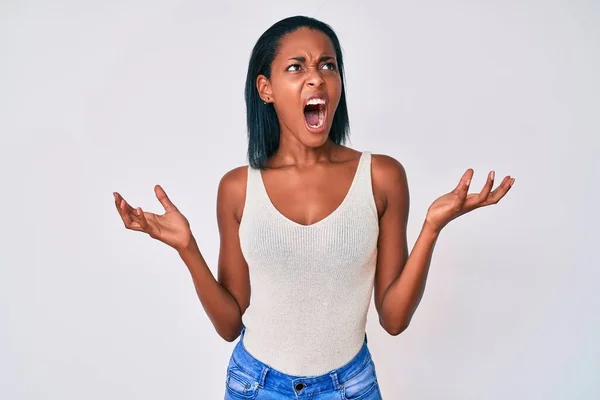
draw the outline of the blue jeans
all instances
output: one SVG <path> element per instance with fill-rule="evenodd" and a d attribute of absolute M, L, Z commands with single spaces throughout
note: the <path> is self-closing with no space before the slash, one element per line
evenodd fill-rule
<path fill-rule="evenodd" d="M 232 353 L 227 370 L 225 400 L 253 399 L 262 400 L 296 399 L 319 400 L 382 400 L 375 369 L 374 363 L 367 345 L 367 338 L 366 333 L 363 345 L 357 354 L 346 364 L 325 374 L 317 376 L 298 376 L 288 375 L 275 369 L 253 357 L 243 345 L 244 327 L 239 340 Z"/>

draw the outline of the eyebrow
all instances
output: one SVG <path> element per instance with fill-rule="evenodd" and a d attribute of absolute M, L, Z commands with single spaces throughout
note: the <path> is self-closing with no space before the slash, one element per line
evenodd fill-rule
<path fill-rule="evenodd" d="M 334 60 L 334 57 L 330 56 L 322 56 L 319 58 L 319 62 L 329 61 L 330 60 Z M 299 57 L 294 57 L 287 59 L 290 60 L 294 60 L 305 63 L 304 62 L 306 61 L 306 58 L 302 56 L 297 56 Z"/>

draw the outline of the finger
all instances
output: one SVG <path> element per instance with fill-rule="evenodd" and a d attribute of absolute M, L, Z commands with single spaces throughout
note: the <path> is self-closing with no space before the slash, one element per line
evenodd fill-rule
<path fill-rule="evenodd" d="M 466 199 L 469 188 L 473 174 L 474 173 L 473 169 L 469 168 L 463 175 L 454 191 L 454 193 L 458 195 L 462 202 Z"/>
<path fill-rule="evenodd" d="M 469 168 L 463 175 L 460 180 L 454 191 L 456 193 L 458 193 L 466 188 L 468 189 L 469 186 L 474 172 L 473 169 Z"/>
<path fill-rule="evenodd" d="M 489 205 L 498 203 L 506 194 L 510 189 L 515 180 L 509 176 L 506 176 L 503 180 L 501 184 L 493 191 L 492 191 L 483 205 Z"/>
<path fill-rule="evenodd" d="M 119 206 L 120 202 L 120 196 L 117 192 L 113 192 L 114 199 L 115 205 L 115 206 L 119 212 L 120 210 Z"/>
<path fill-rule="evenodd" d="M 160 185 L 155 185 L 154 190 L 155 188 L 155 193 L 158 199 L 164 208 L 166 212 L 175 211 L 177 210 L 177 208 L 171 201 L 165 192 Z"/>
<path fill-rule="evenodd" d="M 119 207 L 121 211 L 121 212 L 128 213 L 130 212 L 131 207 L 124 198 L 121 198 L 119 202 Z"/>
<path fill-rule="evenodd" d="M 121 205 L 124 200 L 121 195 L 115 192 L 114 191 L 115 205 L 116 207 L 119 213 L 119 214 L 123 220 L 124 223 L 125 221 L 125 219 L 123 209 Z"/>
<path fill-rule="evenodd" d="M 117 192 L 113 192 L 116 207 L 121 217 L 125 227 L 132 230 L 138 231 L 142 230 L 140 225 L 139 220 L 131 211 L 132 209 L 122 197 Z"/>
<path fill-rule="evenodd" d="M 472 195 L 469 195 L 465 203 L 465 207 L 470 209 L 482 206 L 487 199 L 490 194 L 492 190 L 493 185 L 495 176 L 495 172 L 491 171 L 488 175 L 486 182 L 480 193 Z"/>
<path fill-rule="evenodd" d="M 129 212 L 127 208 L 127 204 L 125 200 L 121 198 L 119 205 L 120 212 L 126 227 L 130 228 L 129 227 L 132 223 L 133 222 Z"/>
<path fill-rule="evenodd" d="M 478 197 L 482 203 L 489 195 L 492 189 L 495 177 L 495 173 L 496 172 L 492 171 L 488 174 L 487 180 L 483 188 Z"/>
<path fill-rule="evenodd" d="M 129 213 L 133 213 L 133 207 L 123 198 L 121 198 L 120 208 L 121 206 L 121 208 Z"/>
<path fill-rule="evenodd" d="M 122 217 L 125 224 L 125 227 L 132 230 L 141 231 L 142 229 L 140 224 L 139 219 L 134 210 L 123 198 L 120 205 Z"/>
<path fill-rule="evenodd" d="M 140 227 L 143 231 L 148 233 L 149 224 L 148 223 L 144 213 L 140 206 L 136 210 L 136 215 L 139 221 L 139 223 Z"/>

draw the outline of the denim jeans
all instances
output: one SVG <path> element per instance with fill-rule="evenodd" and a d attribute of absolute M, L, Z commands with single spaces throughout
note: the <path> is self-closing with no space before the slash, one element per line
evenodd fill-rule
<path fill-rule="evenodd" d="M 382 400 L 374 364 L 367 343 L 367 334 L 359 352 L 346 364 L 325 374 L 317 376 L 298 376 L 288 375 L 271 367 L 255 358 L 248 352 L 243 343 L 245 326 L 239 340 L 232 353 L 227 370 L 225 400 L 246 400 L 250 399 L 265 400 L 295 399 L 320 400 Z"/>

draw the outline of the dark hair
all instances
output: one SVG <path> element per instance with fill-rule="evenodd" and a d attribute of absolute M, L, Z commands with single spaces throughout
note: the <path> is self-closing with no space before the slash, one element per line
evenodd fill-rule
<path fill-rule="evenodd" d="M 340 44 L 336 34 L 330 26 L 314 18 L 303 16 L 292 16 L 284 19 L 274 24 L 261 35 L 254 47 L 250 57 L 245 86 L 246 113 L 248 136 L 248 160 L 251 167 L 264 169 L 268 158 L 274 154 L 278 148 L 280 132 L 278 119 L 274 108 L 271 103 L 265 105 L 259 95 L 256 85 L 256 79 L 260 73 L 270 79 L 271 71 L 271 65 L 278 51 L 282 37 L 303 27 L 320 31 L 329 37 L 335 49 L 338 67 L 341 79 L 342 87 L 340 100 L 337 107 L 329 134 L 329 138 L 336 144 L 343 144 L 348 137 L 349 123 L 344 84 L 344 74 L 342 53 Z"/>

